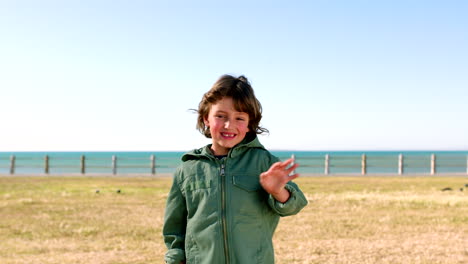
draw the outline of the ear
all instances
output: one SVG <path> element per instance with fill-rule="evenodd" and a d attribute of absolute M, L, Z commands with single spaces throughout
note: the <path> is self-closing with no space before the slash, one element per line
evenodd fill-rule
<path fill-rule="evenodd" d="M 209 127 L 209 122 L 207 118 L 205 116 L 204 119 L 203 118 L 205 126 L 208 127 Z"/>

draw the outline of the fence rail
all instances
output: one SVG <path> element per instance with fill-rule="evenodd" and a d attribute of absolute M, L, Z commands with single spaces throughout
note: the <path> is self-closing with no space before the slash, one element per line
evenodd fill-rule
<path fill-rule="evenodd" d="M 122 169 L 139 169 L 146 170 L 146 174 L 156 175 L 156 168 L 161 167 L 156 165 L 156 156 L 151 154 L 149 158 L 133 157 L 124 157 L 118 158 L 114 155 L 110 159 L 93 157 L 91 158 L 82 155 L 78 158 L 80 159 L 68 157 L 54 157 L 53 160 L 62 162 L 62 164 L 54 166 L 51 166 L 52 159 L 47 154 L 43 158 L 33 157 L 22 157 L 18 158 L 14 155 L 11 155 L 9 159 L 9 167 L 0 166 L 0 168 L 8 168 L 10 176 L 16 173 L 16 169 L 21 168 L 35 169 L 41 168 L 44 174 L 50 174 L 51 168 L 58 169 L 74 169 L 83 174 L 87 174 L 89 169 L 110 169 L 112 174 L 114 175 L 118 174 L 118 171 Z M 25 164 L 18 164 L 18 161 L 29 162 Z M 135 163 L 137 161 L 146 161 L 146 164 L 142 163 Z M 63 161 L 70 161 L 70 164 L 63 163 Z M 128 163 L 128 161 L 134 162 L 134 163 Z M 123 164 L 118 165 L 121 161 Z M 98 165 L 94 163 L 98 161 Z"/>
<path fill-rule="evenodd" d="M 414 170 L 419 170 L 418 174 L 428 174 L 433 175 L 443 173 L 444 169 L 455 168 L 457 174 L 468 174 L 468 156 L 463 155 L 457 156 L 437 156 L 434 154 L 425 156 L 399 155 L 369 156 L 365 154 L 361 155 L 333 155 L 327 154 L 323 156 L 305 157 L 296 156 L 296 159 L 302 169 L 310 169 L 316 171 L 312 174 L 323 174 L 327 175 L 344 173 L 349 174 L 382 174 L 389 173 L 401 175 L 408 173 L 415 173 Z M 16 174 L 17 169 L 32 169 L 34 172 L 28 174 L 38 174 L 39 171 L 45 174 L 50 174 L 52 170 L 68 169 L 81 174 L 88 174 L 95 169 L 105 170 L 104 174 L 110 174 L 114 175 L 123 173 L 126 170 L 131 170 L 130 174 L 145 174 L 156 175 L 157 169 L 176 169 L 177 162 L 157 164 L 155 154 L 148 157 L 118 157 L 114 154 L 111 158 L 93 157 L 86 157 L 84 154 L 79 157 L 51 157 L 47 155 L 43 157 L 18 157 L 11 155 L 0 160 L 0 169 L 6 169 L 10 175 Z M 286 160 L 289 157 L 279 157 Z M 371 172 L 376 170 L 380 172 Z"/>
<path fill-rule="evenodd" d="M 428 173 L 408 172 L 414 174 L 429 174 L 431 175 L 440 174 L 439 169 L 456 168 L 461 169 L 453 173 L 460 174 L 468 174 L 468 156 L 463 155 L 457 156 L 441 156 L 440 160 L 434 153 L 428 156 L 415 156 L 411 155 L 405 156 L 402 154 L 396 156 L 392 155 L 376 156 L 369 157 L 365 154 L 358 156 L 339 155 L 333 156 L 327 154 L 322 157 L 296 157 L 296 161 L 300 163 L 300 167 L 323 169 L 319 174 L 331 175 L 333 169 L 355 169 L 357 172 L 347 172 L 351 174 L 359 174 L 364 175 L 369 174 L 369 169 L 395 169 L 395 174 L 402 175 L 409 171 L 416 169 L 427 169 Z M 374 174 L 386 174 L 382 172 L 375 172 Z M 286 159 L 289 157 L 281 157 L 281 159 Z"/>

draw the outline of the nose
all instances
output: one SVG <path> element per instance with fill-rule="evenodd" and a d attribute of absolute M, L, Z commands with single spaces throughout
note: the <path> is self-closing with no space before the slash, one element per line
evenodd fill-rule
<path fill-rule="evenodd" d="M 232 122 L 230 120 L 226 120 L 224 124 L 224 126 L 227 130 L 228 129 L 231 127 Z"/>

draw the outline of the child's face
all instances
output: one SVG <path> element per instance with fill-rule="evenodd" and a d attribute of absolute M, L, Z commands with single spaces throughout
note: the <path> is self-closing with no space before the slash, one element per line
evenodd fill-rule
<path fill-rule="evenodd" d="M 212 138 L 212 150 L 215 155 L 226 155 L 230 149 L 239 143 L 245 138 L 246 134 L 249 130 L 248 128 L 249 122 L 249 115 L 244 112 L 239 112 L 235 110 L 232 98 L 227 97 L 222 99 L 215 104 L 212 105 L 208 116 L 204 121 L 205 125 L 209 127 Z"/>

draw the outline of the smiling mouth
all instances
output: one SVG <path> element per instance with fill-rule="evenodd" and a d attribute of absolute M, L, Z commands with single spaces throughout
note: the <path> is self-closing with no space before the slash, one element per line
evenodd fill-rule
<path fill-rule="evenodd" d="M 226 138 L 230 139 L 235 137 L 237 135 L 233 133 L 221 133 L 221 136 L 224 138 Z"/>

